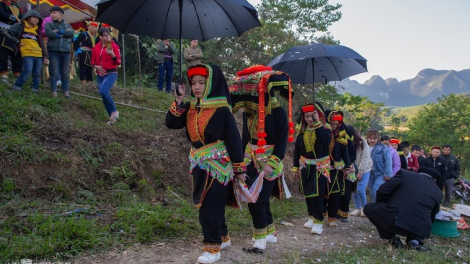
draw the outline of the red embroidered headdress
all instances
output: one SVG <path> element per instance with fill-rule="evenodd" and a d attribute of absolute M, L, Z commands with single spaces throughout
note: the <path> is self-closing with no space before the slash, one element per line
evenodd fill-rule
<path fill-rule="evenodd" d="M 279 71 L 274 71 L 271 67 L 260 65 L 256 65 L 238 72 L 236 77 L 229 83 L 229 90 L 231 95 L 233 110 L 234 113 L 242 108 L 248 113 L 254 114 L 258 114 L 258 146 L 257 153 L 264 153 L 263 147 L 266 143 L 265 139 L 267 136 L 265 130 L 265 115 L 271 113 L 272 109 L 280 107 L 274 92 L 279 91 L 280 95 L 288 101 L 288 118 L 289 134 L 288 141 L 293 143 L 294 125 L 292 118 L 292 108 L 293 92 L 290 79 L 288 75 Z"/>

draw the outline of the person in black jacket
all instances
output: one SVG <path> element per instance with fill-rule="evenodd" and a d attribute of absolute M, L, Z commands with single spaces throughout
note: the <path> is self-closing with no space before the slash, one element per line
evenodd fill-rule
<path fill-rule="evenodd" d="M 460 174 L 460 167 L 458 159 L 453 155 L 449 153 L 451 153 L 451 146 L 449 145 L 444 145 L 442 151 L 442 155 L 439 157 L 444 158 L 447 169 L 447 180 L 443 180 L 445 192 L 445 196 L 443 204 L 444 207 L 449 207 L 452 197 L 452 192 L 453 186 L 455 179 L 459 178 Z"/>
<path fill-rule="evenodd" d="M 214 263 L 221 258 L 220 249 L 231 245 L 224 214 L 226 204 L 237 204 L 234 200 L 230 201 L 234 192 L 233 182 L 236 178 L 245 182 L 246 173 L 240 135 L 230 108 L 230 98 L 226 80 L 220 68 L 214 65 L 197 65 L 187 70 L 187 74 L 191 87 L 191 102 L 183 103 L 185 91 L 183 85 L 179 86 L 180 95 L 177 95 L 166 116 L 166 126 L 171 129 L 186 129 L 186 134 L 191 143 L 191 148 L 189 157 L 193 188 L 193 202 L 199 210 L 199 220 L 203 233 L 203 254 L 197 259 L 198 263 Z"/>
<path fill-rule="evenodd" d="M 323 197 L 327 191 L 327 185 L 330 178 L 330 168 L 329 147 L 331 140 L 331 127 L 326 122 L 326 118 L 320 103 L 316 102 L 302 106 L 298 124 L 296 128 L 298 134 L 296 140 L 293 165 L 294 178 L 300 178 L 300 190 L 304 197 L 306 202 L 309 219 L 304 225 L 304 227 L 310 229 L 312 234 L 322 234 L 323 230 Z"/>
<path fill-rule="evenodd" d="M 406 243 L 409 249 L 423 251 L 427 250 L 423 242 L 423 238 L 429 238 L 434 220 L 436 215 L 439 210 L 439 205 L 442 198 L 442 193 L 435 182 L 440 180 L 441 174 L 432 168 L 420 168 L 419 173 L 403 170 L 380 186 L 377 192 L 377 198 L 376 202 L 367 204 L 364 208 L 364 213 L 376 227 L 381 238 L 387 239 L 390 244 L 397 248 L 403 247 L 401 240 L 397 235 L 407 236 Z"/>
<path fill-rule="evenodd" d="M 346 170 L 341 180 L 340 178 L 342 189 L 341 187 L 340 206 L 336 218 L 345 223 L 349 221 L 348 217 L 349 213 L 349 207 L 350 201 L 352 196 L 353 184 L 356 181 L 354 164 L 356 160 L 356 150 L 354 146 L 353 141 L 354 137 L 348 129 L 346 125 L 343 121 L 344 115 L 342 111 L 332 110 L 326 110 L 325 113 L 329 122 L 332 127 L 340 127 L 337 129 L 338 133 L 344 133 L 340 131 L 344 131 L 346 133 L 347 143 L 347 150 L 349 155 L 350 165 L 349 170 Z"/>
<path fill-rule="evenodd" d="M 229 87 L 233 105 L 232 112 L 243 109 L 242 145 L 245 149 L 245 162 L 247 166 L 247 174 L 249 178 L 246 184 L 250 187 L 262 185 L 256 203 L 248 203 L 249 211 L 252 217 L 253 229 L 253 246 L 245 251 L 252 253 L 258 253 L 266 248 L 266 243 L 277 243 L 277 237 L 273 215 L 271 211 L 270 197 L 274 196 L 280 199 L 284 193 L 288 199 L 290 197 L 284 177 L 283 166 L 283 159 L 285 155 L 288 142 L 294 142 L 294 125 L 292 118 L 292 101 L 293 95 L 290 80 L 287 74 L 279 71 L 273 71 L 271 67 L 260 65 L 255 65 L 238 72 L 236 77 L 230 82 Z M 288 114 L 281 106 L 275 94 L 288 100 L 289 107 Z"/>
<path fill-rule="evenodd" d="M 353 143 L 349 140 L 345 125 L 343 123 L 343 117 L 341 111 L 332 111 L 327 114 L 327 119 L 331 127 L 331 140 L 329 148 L 331 169 L 330 172 L 330 182 L 328 182 L 328 189 L 327 198 L 324 199 L 324 213 L 328 215 L 328 225 L 333 228 L 337 227 L 336 219 L 340 211 L 341 199 L 341 195 L 344 195 L 345 185 L 345 179 L 354 172 L 354 167 L 351 167 L 352 163 L 350 161 L 350 153 L 347 146 Z"/>
<path fill-rule="evenodd" d="M 426 158 L 422 156 L 422 152 L 420 147 L 417 145 L 413 145 L 412 148 L 412 155 L 418 160 L 419 166 L 420 167 L 425 167 L 424 165 L 424 161 Z"/>
<path fill-rule="evenodd" d="M 22 70 L 23 61 L 19 49 L 15 46 L 15 42 L 11 39 L 7 37 L 3 34 L 0 34 L 0 71 L 1 81 L 6 84 L 11 85 L 8 80 L 8 59 L 10 59 L 12 66 L 12 71 L 15 77 L 19 77 Z M 5 0 L 0 2 L 0 28 L 8 29 L 12 24 L 19 23 L 23 16 L 17 0 Z"/>
<path fill-rule="evenodd" d="M 443 187 L 443 183 L 446 181 L 447 177 L 447 169 L 445 160 L 441 157 L 440 158 L 441 148 L 438 146 L 434 146 L 431 152 L 431 156 L 425 158 L 423 163 L 424 163 L 422 167 L 432 168 L 436 170 L 440 173 L 442 177 L 441 179 L 437 181 L 437 184 L 442 191 Z M 421 163 L 420 166 L 421 168 Z"/>
<path fill-rule="evenodd" d="M 87 82 L 92 83 L 93 79 L 92 80 L 93 72 L 93 66 L 91 63 L 92 51 L 95 45 L 99 41 L 96 41 L 96 35 L 98 23 L 96 22 L 90 22 L 87 26 L 87 32 L 81 32 L 78 36 L 74 41 L 73 46 L 74 51 L 78 51 L 80 48 L 80 52 L 77 55 L 79 59 L 79 77 L 82 84 L 84 84 Z"/>

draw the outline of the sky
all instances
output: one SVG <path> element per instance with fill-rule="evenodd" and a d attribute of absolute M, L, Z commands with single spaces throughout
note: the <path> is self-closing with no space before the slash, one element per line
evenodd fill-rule
<path fill-rule="evenodd" d="M 341 3 L 342 18 L 328 29 L 334 38 L 340 41 L 340 44 L 353 49 L 368 60 L 368 73 L 363 73 L 349 78 L 362 83 L 374 75 L 380 75 L 383 79 L 396 78 L 400 81 L 410 79 L 416 76 L 419 71 L 428 68 L 439 70 L 457 70 L 470 69 L 470 0 L 329 0 L 331 4 Z M 262 0 L 248 0 L 255 7 Z"/>

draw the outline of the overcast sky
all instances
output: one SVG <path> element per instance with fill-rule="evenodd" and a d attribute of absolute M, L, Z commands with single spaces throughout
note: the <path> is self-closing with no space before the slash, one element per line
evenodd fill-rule
<path fill-rule="evenodd" d="M 421 70 L 427 68 L 442 70 L 455 70 L 470 69 L 470 0 L 449 0 L 443 1 L 433 0 L 329 0 L 333 4 L 340 3 L 344 6 L 340 9 L 343 15 L 342 19 L 329 28 L 334 38 L 340 40 L 341 44 L 352 48 L 368 60 L 369 73 L 360 74 L 351 78 L 362 83 L 374 75 L 379 75 L 385 79 L 392 77 L 396 78 L 400 81 L 413 78 Z M 255 6 L 261 2 L 260 0 L 247 0 Z"/>

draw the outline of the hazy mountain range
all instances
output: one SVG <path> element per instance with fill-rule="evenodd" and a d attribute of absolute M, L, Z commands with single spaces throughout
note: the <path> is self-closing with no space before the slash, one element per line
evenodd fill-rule
<path fill-rule="evenodd" d="M 361 84 L 356 81 L 347 79 L 337 83 L 345 88 L 344 92 L 350 93 L 354 95 L 368 96 L 371 101 L 376 102 L 384 102 L 386 106 L 411 106 L 424 104 L 433 102 L 437 102 L 437 98 L 446 95 L 454 93 L 459 94 L 465 93 L 470 94 L 470 69 L 460 71 L 448 70 L 444 70 L 424 69 L 417 74 L 414 78 L 407 80 L 399 81 L 394 78 L 389 78 L 385 80 L 376 74 L 367 81 Z"/>

